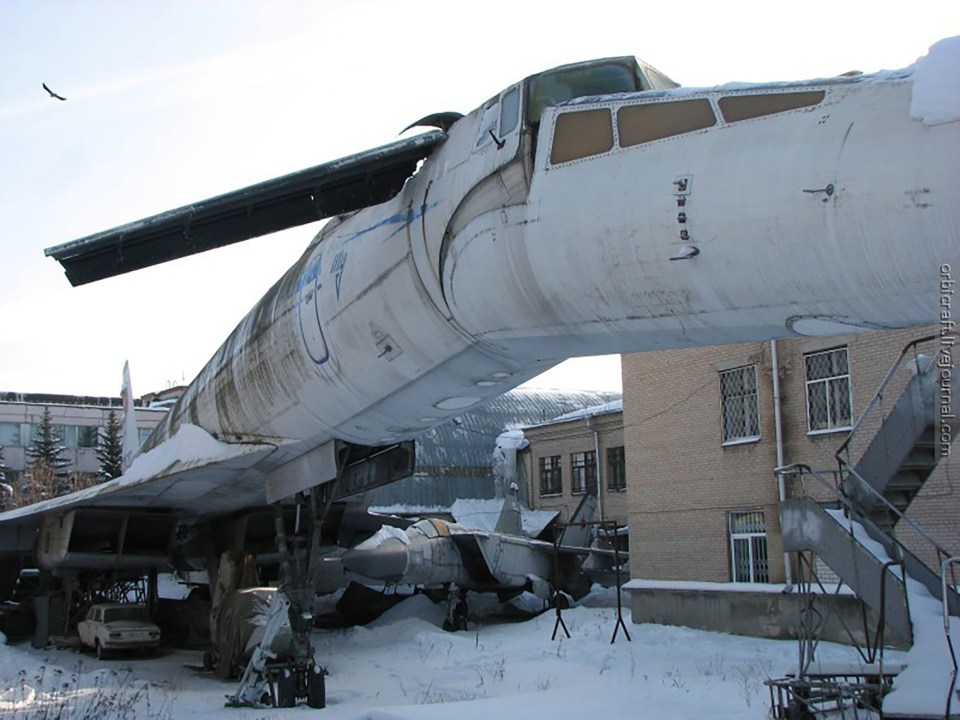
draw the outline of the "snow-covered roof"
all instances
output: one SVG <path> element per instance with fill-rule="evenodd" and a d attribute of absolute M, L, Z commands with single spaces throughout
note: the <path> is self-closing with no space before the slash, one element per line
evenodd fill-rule
<path fill-rule="evenodd" d="M 584 419 L 600 415 L 622 412 L 623 408 L 622 396 L 620 399 L 614 400 L 604 403 L 572 411 L 556 417 L 548 421 L 529 426 L 530 427 L 543 427 L 576 420 Z"/>

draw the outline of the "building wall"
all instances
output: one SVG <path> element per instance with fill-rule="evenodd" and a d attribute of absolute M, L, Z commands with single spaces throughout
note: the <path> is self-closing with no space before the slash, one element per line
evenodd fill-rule
<path fill-rule="evenodd" d="M 766 525 L 770 582 L 784 582 L 785 574 L 777 510 L 778 490 L 774 469 L 778 466 L 771 352 L 769 341 L 726 346 L 627 355 L 623 356 L 624 440 L 627 448 L 628 500 L 632 578 L 726 582 L 732 580 L 729 514 L 738 511 L 762 511 Z M 808 431 L 804 354 L 840 347 L 848 348 L 852 421 L 862 413 L 906 342 L 937 330 L 929 328 L 822 338 L 797 339 L 777 342 L 781 402 L 783 464 L 804 463 L 830 472 L 836 468 L 834 454 L 846 437 L 850 428 L 814 433 Z M 760 436 L 754 440 L 725 445 L 722 438 L 720 372 L 756 364 Z M 960 504 L 956 491 L 957 468 L 944 461 L 909 511 L 947 548 L 960 549 L 956 519 Z M 857 459 L 910 378 L 906 371 L 901 369 L 852 447 L 851 458 Z M 930 356 L 936 351 L 935 341 L 921 348 Z"/>
<path fill-rule="evenodd" d="M 7 468 L 8 482 L 15 481 L 27 466 L 26 449 L 33 444 L 33 427 L 39 424 L 45 409 L 49 407 L 52 423 L 56 426 L 98 428 L 105 427 L 111 409 L 122 421 L 122 406 L 119 398 L 85 398 L 66 396 L 51 396 L 48 402 L 41 402 L 32 396 L 19 396 L 8 394 L 11 399 L 0 399 L 0 442 L 3 446 L 3 461 Z M 65 467 L 68 472 L 95 473 L 99 472 L 99 462 L 96 456 L 96 447 L 78 447 L 76 429 L 67 429 L 67 437 L 63 438 L 66 449 L 61 455 L 71 463 Z M 135 411 L 142 440 L 163 419 L 167 412 L 166 408 L 157 409 L 138 407 Z"/>
<path fill-rule="evenodd" d="M 568 521 L 582 498 L 582 494 L 573 494 L 572 489 L 571 458 L 573 453 L 596 451 L 599 444 L 598 502 L 598 518 L 625 524 L 627 519 L 627 494 L 625 490 L 611 490 L 608 485 L 610 475 L 606 449 L 624 446 L 622 411 L 600 414 L 524 428 L 524 436 L 530 443 L 529 449 L 522 454 L 521 460 L 527 480 L 527 498 L 531 509 L 558 511 L 561 523 Z M 555 495 L 543 495 L 540 491 L 540 457 L 561 456 L 562 492 Z M 630 484 L 629 472 L 626 482 Z"/>

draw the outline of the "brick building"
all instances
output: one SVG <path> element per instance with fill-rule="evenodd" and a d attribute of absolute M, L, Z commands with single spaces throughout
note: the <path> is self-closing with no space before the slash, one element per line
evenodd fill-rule
<path fill-rule="evenodd" d="M 756 343 L 623 355 L 623 441 L 625 449 L 632 577 L 658 580 L 778 583 L 789 579 L 780 535 L 778 506 L 781 490 L 773 470 L 780 465 L 803 463 L 830 471 L 837 467 L 834 456 L 908 341 L 938 332 L 931 328 Z M 944 547 L 960 550 L 960 491 L 960 469 L 951 457 L 945 457 L 907 511 Z M 860 454 L 910 379 L 908 367 L 899 368 L 850 449 L 854 459 Z M 903 541 L 928 562 L 935 560 L 906 527 L 897 527 Z M 932 357 L 939 351 L 937 339 L 921 344 L 918 351 Z M 779 385 L 779 409 L 775 401 L 775 385 Z"/>
<path fill-rule="evenodd" d="M 598 520 L 614 521 L 621 525 L 627 524 L 627 471 L 623 427 L 623 405 L 621 401 L 612 402 L 563 415 L 551 421 L 523 428 L 524 436 L 531 444 L 520 457 L 527 483 L 527 499 L 531 509 L 559 511 L 559 522 L 567 522 L 588 489 L 598 497 Z"/>

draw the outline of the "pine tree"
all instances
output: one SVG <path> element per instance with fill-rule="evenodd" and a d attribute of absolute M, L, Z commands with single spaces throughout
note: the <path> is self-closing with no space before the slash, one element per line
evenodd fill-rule
<path fill-rule="evenodd" d="M 45 407 L 40 423 L 36 428 L 32 445 L 26 449 L 26 454 L 29 459 L 28 464 L 32 467 L 41 465 L 50 469 L 58 480 L 63 480 L 64 486 L 68 474 L 64 468 L 71 462 L 62 455 L 66 448 L 62 443 L 62 439 L 55 430 L 49 408 Z"/>
<path fill-rule="evenodd" d="M 118 477 L 122 474 L 123 454 L 121 431 L 121 423 L 112 409 L 108 415 L 106 427 L 99 432 L 99 440 L 96 452 L 100 465 L 100 471 L 101 481 L 106 481 Z"/>

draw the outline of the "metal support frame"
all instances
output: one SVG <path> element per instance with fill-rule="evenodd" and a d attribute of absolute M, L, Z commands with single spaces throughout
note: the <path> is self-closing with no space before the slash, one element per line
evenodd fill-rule
<path fill-rule="evenodd" d="M 801 597 L 798 624 L 798 671 L 784 677 L 764 681 L 769 690 L 772 716 L 780 720 L 802 720 L 832 713 L 858 718 L 860 708 L 881 712 L 882 698 L 892 690 L 893 679 L 900 669 L 885 667 L 883 638 L 885 625 L 884 613 L 879 611 L 876 627 L 871 635 L 865 608 L 862 615 L 865 644 L 858 642 L 853 632 L 840 615 L 836 616 L 861 657 L 864 667 L 858 672 L 822 672 L 812 669 L 825 624 L 830 615 L 821 614 L 816 599 L 828 593 L 816 573 L 814 552 L 797 552 L 797 586 Z M 899 566 L 904 573 L 903 562 L 889 561 L 882 567 L 881 594 L 881 609 L 890 567 Z"/>
<path fill-rule="evenodd" d="M 614 556 L 617 596 L 617 617 L 610 643 L 614 643 L 621 627 L 628 642 L 632 641 L 631 637 L 622 616 L 622 590 L 619 546 L 614 542 Z M 552 601 L 556 614 L 556 619 L 552 633 L 551 640 L 555 640 L 558 630 L 562 627 L 567 638 L 571 638 L 562 616 L 562 609 L 568 606 L 565 595 L 558 589 L 554 588 Z M 575 524 L 585 526 L 595 526 L 612 533 L 616 538 L 617 525 L 616 521 L 600 520 L 602 521 L 582 521 Z M 554 547 L 554 578 L 559 577 L 559 558 L 563 528 L 555 528 L 561 532 L 556 532 L 553 543 Z"/>

